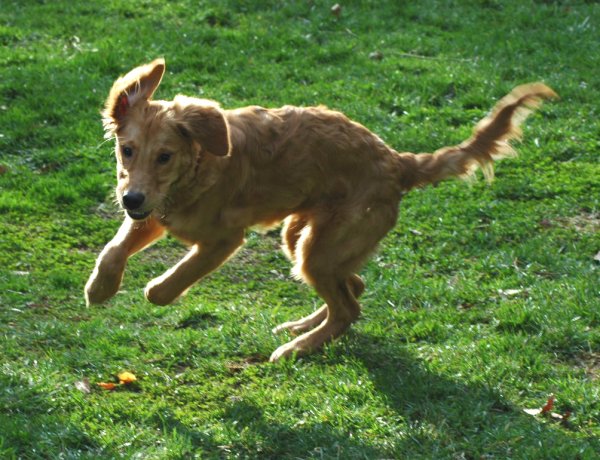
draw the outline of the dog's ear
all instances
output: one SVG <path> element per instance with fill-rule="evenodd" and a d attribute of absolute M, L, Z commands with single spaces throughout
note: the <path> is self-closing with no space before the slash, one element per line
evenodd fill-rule
<path fill-rule="evenodd" d="M 165 71 L 165 60 L 161 58 L 155 60 L 148 64 L 135 68 L 125 75 L 116 80 L 113 85 L 106 101 L 104 110 L 102 114 L 105 128 L 107 132 L 107 137 L 111 137 L 119 125 L 123 123 L 130 109 L 138 102 L 142 100 L 150 100 L 157 87 L 158 87 Z"/>
<path fill-rule="evenodd" d="M 198 143 L 202 149 L 214 155 L 221 156 L 225 156 L 230 153 L 231 145 L 230 139 L 229 126 L 222 110 L 218 104 L 209 100 L 192 98 L 184 96 L 177 96 L 174 100 L 174 106 L 176 113 L 177 126 L 182 134 L 186 137 Z"/>

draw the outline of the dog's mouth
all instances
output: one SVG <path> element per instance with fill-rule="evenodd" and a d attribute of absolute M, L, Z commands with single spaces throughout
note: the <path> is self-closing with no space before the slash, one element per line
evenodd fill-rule
<path fill-rule="evenodd" d="M 153 211 L 139 212 L 128 210 L 126 210 L 127 215 L 131 218 L 135 220 L 143 220 L 147 218 L 151 213 Z"/>

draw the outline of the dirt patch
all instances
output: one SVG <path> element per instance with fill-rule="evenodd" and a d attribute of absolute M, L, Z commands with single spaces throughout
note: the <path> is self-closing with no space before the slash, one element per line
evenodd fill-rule
<path fill-rule="evenodd" d="M 583 369 L 588 377 L 593 381 L 598 381 L 600 378 L 600 352 L 587 352 L 580 355 L 576 358 L 576 362 L 577 366 Z"/>
<path fill-rule="evenodd" d="M 555 224 L 557 226 L 574 229 L 582 233 L 592 233 L 600 231 L 600 214 L 592 213 L 583 213 L 574 216 L 556 219 Z"/>
<path fill-rule="evenodd" d="M 268 357 L 259 354 L 255 354 L 244 358 L 238 361 L 231 361 L 226 364 L 226 368 L 231 374 L 235 374 L 240 372 L 251 366 L 263 363 L 268 361 Z"/>

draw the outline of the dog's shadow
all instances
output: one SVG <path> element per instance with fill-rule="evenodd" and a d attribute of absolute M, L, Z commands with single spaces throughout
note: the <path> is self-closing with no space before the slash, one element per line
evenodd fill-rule
<path fill-rule="evenodd" d="M 498 391 L 484 384 L 463 383 L 468 380 L 468 376 L 458 376 L 454 379 L 431 369 L 426 360 L 412 355 L 410 351 L 381 337 L 360 334 L 355 332 L 350 348 L 354 357 L 359 359 L 367 370 L 372 384 L 393 410 L 410 426 L 416 427 L 428 425 L 437 432 L 441 428 L 452 436 L 452 431 L 457 436 L 463 436 L 472 429 L 478 432 L 477 424 L 492 424 L 515 411 Z"/>
<path fill-rule="evenodd" d="M 540 449 L 552 448 L 557 453 L 574 441 L 565 433 L 566 427 L 546 419 L 537 419 L 510 403 L 494 385 L 498 385 L 495 381 L 470 383 L 467 375 L 453 377 L 431 370 L 427 362 L 381 337 L 351 332 L 352 339 L 336 348 L 340 358 L 331 357 L 323 366 L 344 365 L 346 352 L 362 363 L 377 394 L 387 404 L 389 416 L 400 430 L 382 447 L 365 436 L 350 435 L 350 428 L 328 423 L 296 423 L 289 425 L 268 419 L 261 407 L 244 400 L 230 403 L 222 416 L 226 420 L 236 420 L 238 429 L 246 431 L 246 437 L 260 439 L 260 451 L 246 451 L 242 444 L 234 447 L 239 454 L 240 447 L 246 455 L 259 455 L 263 458 L 307 457 L 318 456 L 326 458 L 433 458 L 436 451 L 443 457 L 472 458 L 507 458 L 519 451 L 526 458 L 540 458 Z M 588 452 L 594 442 L 588 438 L 589 443 L 581 443 L 581 452 Z M 385 416 L 380 418 L 383 425 L 389 422 Z M 305 448 L 304 452 L 297 451 L 299 445 Z"/>
<path fill-rule="evenodd" d="M 488 381 L 480 379 L 475 382 L 463 373 L 454 377 L 449 373 L 442 374 L 432 369 L 427 360 L 414 356 L 411 352 L 386 338 L 353 331 L 351 340 L 346 346 L 353 357 L 358 359 L 368 371 L 371 382 L 406 428 L 406 432 L 393 443 L 395 456 L 409 451 L 412 457 L 431 458 L 432 451 L 439 449 L 447 455 L 463 458 L 507 458 L 519 451 L 526 458 L 546 458 L 539 453 L 551 447 L 557 452 L 572 444 L 574 438 L 567 435 L 566 430 L 575 430 L 575 426 L 558 424 L 546 418 L 536 418 L 525 413 L 522 407 L 518 407 L 502 394 L 502 380 L 510 376 L 497 376 Z M 592 445 L 600 447 L 597 439 L 588 436 L 587 443 L 581 443 L 580 452 L 591 453 Z"/>

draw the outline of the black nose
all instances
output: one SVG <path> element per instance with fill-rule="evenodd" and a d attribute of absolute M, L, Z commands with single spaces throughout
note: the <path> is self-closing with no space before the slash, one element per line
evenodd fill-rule
<path fill-rule="evenodd" d="M 145 197 L 143 193 L 132 191 L 126 191 L 123 195 L 122 200 L 123 198 L 123 203 L 126 209 L 130 210 L 134 210 L 139 209 L 142 205 L 145 199 Z"/>

